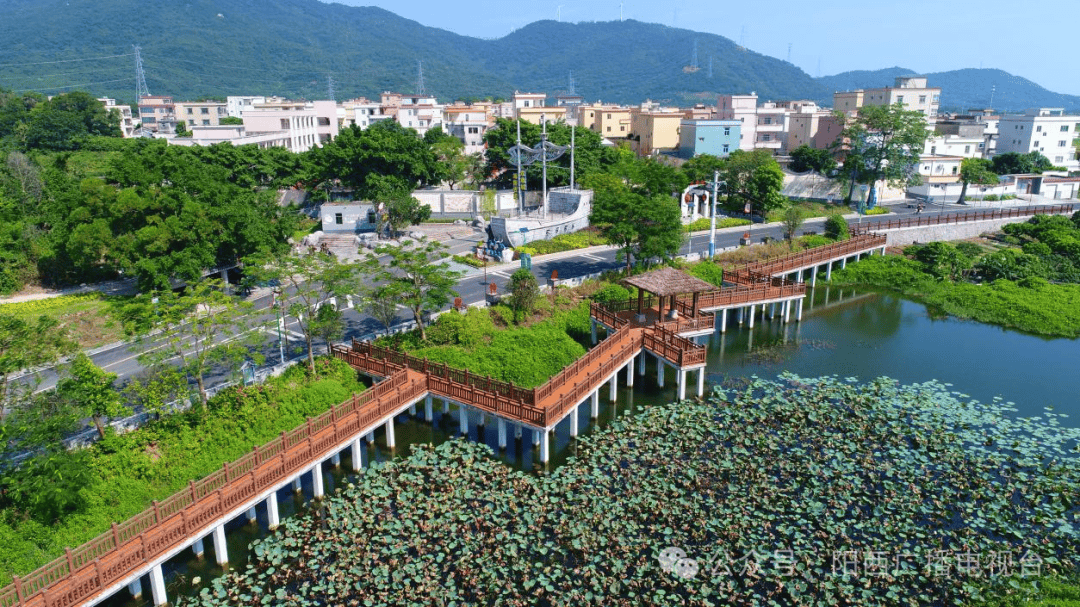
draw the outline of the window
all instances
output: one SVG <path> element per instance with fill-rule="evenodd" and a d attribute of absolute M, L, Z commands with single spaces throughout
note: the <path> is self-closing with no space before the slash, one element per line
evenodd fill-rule
<path fill-rule="evenodd" d="M 210 120 L 208 119 L 203 119 L 202 121 L 202 125 L 207 126 L 211 125 L 210 124 Z"/>
<path fill-rule="evenodd" d="M 192 115 L 193 113 L 193 108 L 189 108 L 186 108 L 186 114 L 188 115 Z"/>
<path fill-rule="evenodd" d="M 1063 157 L 1061 156 L 1056 156 L 1055 158 L 1055 162 L 1059 162 L 1057 163 L 1063 162 Z"/>
<path fill-rule="evenodd" d="M 1039 124 L 1036 128 L 1036 132 L 1041 132 L 1042 130 L 1042 126 L 1040 125 Z"/>
<path fill-rule="evenodd" d="M 765 117 L 763 120 L 763 124 L 768 125 L 772 124 L 772 118 L 770 117 Z"/>
<path fill-rule="evenodd" d="M 478 127 L 468 127 L 467 133 L 472 134 L 477 134 L 480 132 L 479 131 Z"/>
<path fill-rule="evenodd" d="M 902 95 L 898 95 L 897 98 L 897 103 L 903 103 L 904 101 L 904 96 Z"/>
<path fill-rule="evenodd" d="M 200 109 L 200 113 L 204 115 L 209 115 L 209 108 L 204 107 Z"/>
<path fill-rule="evenodd" d="M 965 145 L 964 152 L 965 154 L 970 152 L 970 145 Z"/>
<path fill-rule="evenodd" d="M 343 214 L 341 213 L 335 213 L 335 224 L 338 225 L 343 225 Z"/>
<path fill-rule="evenodd" d="M 377 218 L 375 211 L 369 210 L 367 214 L 367 224 L 376 224 Z"/>
<path fill-rule="evenodd" d="M 325 117 L 318 117 L 317 121 L 319 126 L 329 126 L 330 122 L 329 118 Z"/>
<path fill-rule="evenodd" d="M 771 135 L 767 133 L 763 134 L 762 133 L 761 140 L 764 141 L 770 141 L 771 139 Z"/>
<path fill-rule="evenodd" d="M 729 136 L 731 134 L 730 131 L 730 127 L 724 127 L 723 133 L 725 136 Z"/>
<path fill-rule="evenodd" d="M 956 175 L 958 170 L 958 168 L 957 166 L 953 166 L 951 171 L 952 175 Z"/>
<path fill-rule="evenodd" d="M 729 144 L 724 144 L 722 147 L 722 152 L 725 153 L 729 153 Z"/>
<path fill-rule="evenodd" d="M 607 126 L 609 127 L 606 127 L 606 132 L 611 132 L 611 126 Z"/>
<path fill-rule="evenodd" d="M 1060 128 L 1060 132 L 1068 132 L 1069 128 L 1068 125 L 1062 125 Z"/>
<path fill-rule="evenodd" d="M 931 149 L 930 153 L 931 155 L 935 155 L 936 153 L 936 146 L 932 146 Z"/>
<path fill-rule="evenodd" d="M 698 141 L 700 142 L 704 142 L 705 140 L 705 138 L 703 137 L 698 137 Z"/>
<path fill-rule="evenodd" d="M 926 99 L 927 99 L 926 95 L 920 95 L 919 98 L 919 104 L 921 105 L 926 103 Z"/>
<path fill-rule="evenodd" d="M 188 125 L 191 126 L 193 126 L 195 123 L 194 119 L 189 119 L 188 121 Z"/>
<path fill-rule="evenodd" d="M 1040 143 L 1039 141 L 1035 141 L 1033 145 L 1037 148 L 1038 146 L 1039 148 Z"/>
<path fill-rule="evenodd" d="M 1058 144 L 1059 147 L 1065 147 L 1067 144 L 1068 143 L 1064 140 L 1060 140 Z"/>
<path fill-rule="evenodd" d="M 286 130 L 290 128 L 290 123 L 289 119 L 282 118 L 281 120 L 280 118 L 280 128 L 284 130 Z"/>
<path fill-rule="evenodd" d="M 621 125 L 620 128 L 620 132 L 625 132 L 626 128 L 625 125 Z"/>
<path fill-rule="evenodd" d="M 606 119 L 610 119 L 612 118 L 612 114 L 610 113 L 608 113 L 606 117 L 608 118 Z"/>

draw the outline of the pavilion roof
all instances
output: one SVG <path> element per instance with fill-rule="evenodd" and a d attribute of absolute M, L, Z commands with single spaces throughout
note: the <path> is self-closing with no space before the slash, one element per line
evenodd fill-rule
<path fill-rule="evenodd" d="M 677 269 L 669 267 L 662 268 L 624 279 L 623 283 L 655 295 L 664 296 L 718 290 L 716 286 Z"/>

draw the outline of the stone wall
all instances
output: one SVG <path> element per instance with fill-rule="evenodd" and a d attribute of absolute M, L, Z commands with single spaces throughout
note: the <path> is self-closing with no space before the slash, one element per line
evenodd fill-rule
<path fill-rule="evenodd" d="M 894 229 L 888 230 L 874 230 L 887 235 L 887 246 L 903 246 L 916 243 L 924 243 L 936 241 L 946 241 L 961 240 L 977 237 L 984 233 L 999 231 L 1003 225 L 1026 222 L 1031 217 L 1014 217 L 1009 218 L 927 226 Z"/>

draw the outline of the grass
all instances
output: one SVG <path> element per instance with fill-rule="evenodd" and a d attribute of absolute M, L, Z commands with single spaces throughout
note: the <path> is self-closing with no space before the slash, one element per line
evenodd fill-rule
<path fill-rule="evenodd" d="M 339 360 L 319 358 L 319 376 L 309 377 L 305 366 L 292 367 L 282 376 L 257 386 L 231 388 L 212 398 L 208 414 L 196 409 L 186 413 L 171 415 L 124 435 L 111 435 L 87 450 L 68 453 L 83 460 L 92 478 L 78 491 L 82 507 L 54 522 L 29 517 L 18 505 L 9 505 L 0 511 L 0 586 L 9 583 L 12 575 L 24 575 L 62 555 L 65 547 L 76 547 L 106 531 L 113 521 L 123 521 L 150 506 L 153 500 L 165 499 L 188 484 L 221 468 L 222 463 L 239 458 L 255 445 L 263 444 L 300 425 L 310 416 L 316 416 L 364 388 L 357 382 L 355 371 Z"/>
<path fill-rule="evenodd" d="M 464 255 L 453 255 L 452 258 L 455 262 L 477 268 L 481 268 L 485 266 L 484 261 L 474 256 L 470 255 L 462 256 Z"/>
<path fill-rule="evenodd" d="M 68 330 L 72 339 L 82 349 L 89 349 L 116 342 L 124 339 L 124 334 L 119 322 L 113 316 L 112 311 L 129 298 L 125 297 L 107 297 L 96 292 L 83 294 L 62 296 L 0 305 L 0 314 L 9 314 L 25 320 L 31 320 L 43 315 L 58 321 L 62 327 Z"/>
<path fill-rule="evenodd" d="M 301 242 L 306 236 L 318 230 L 321 225 L 321 221 L 307 217 L 300 217 L 300 226 L 293 232 L 292 237 L 293 241 L 297 243 Z"/>
<path fill-rule="evenodd" d="M 728 217 L 720 218 L 718 216 L 716 228 L 720 229 L 748 225 L 752 222 L 748 219 Z M 694 232 L 707 230 L 711 230 L 711 218 L 707 217 L 703 217 L 698 219 L 685 227 L 688 232 Z"/>
<path fill-rule="evenodd" d="M 804 219 L 808 219 L 818 217 L 826 217 L 839 211 L 844 213 L 848 209 L 843 205 L 829 204 L 819 202 L 803 201 L 794 203 L 794 205 L 803 210 Z M 770 223 L 783 221 L 784 208 L 771 210 L 766 217 L 766 221 Z"/>
<path fill-rule="evenodd" d="M 548 254 L 609 244 L 596 228 L 587 228 L 577 232 L 559 235 L 549 240 L 543 240 L 530 242 L 526 245 L 515 248 L 520 253 L 527 253 L 533 256 Z"/>

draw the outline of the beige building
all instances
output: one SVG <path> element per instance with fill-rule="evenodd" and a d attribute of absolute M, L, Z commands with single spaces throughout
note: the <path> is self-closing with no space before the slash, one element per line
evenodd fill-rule
<path fill-rule="evenodd" d="M 103 104 L 107 112 L 116 111 L 120 116 L 120 128 L 124 137 L 129 138 L 133 136 L 136 124 L 131 107 L 125 104 L 117 104 L 116 100 L 111 98 L 99 98 L 98 100 Z"/>
<path fill-rule="evenodd" d="M 895 78 L 895 86 L 889 87 L 834 93 L 834 109 L 847 113 L 855 112 L 863 106 L 879 106 L 900 103 L 905 109 L 920 111 L 926 118 L 928 127 L 932 128 L 938 117 L 941 89 L 937 87 L 928 87 L 926 76 L 904 76 Z"/>
<path fill-rule="evenodd" d="M 628 135 L 632 149 L 638 154 L 645 156 L 652 155 L 661 150 L 673 150 L 678 148 L 680 139 L 680 123 L 686 116 L 681 112 L 669 112 L 634 110 L 631 114 L 630 131 Z"/>
<path fill-rule="evenodd" d="M 790 111 L 787 103 L 766 102 L 758 106 L 756 92 L 748 95 L 719 95 L 717 103 L 717 119 L 738 121 L 741 125 L 741 137 L 739 149 L 750 151 L 756 149 L 768 149 L 780 154 L 785 148 L 787 143 L 787 118 Z"/>
<path fill-rule="evenodd" d="M 548 123 L 561 122 L 565 122 L 569 108 L 565 106 L 561 107 L 553 106 L 533 106 L 535 107 L 519 108 L 517 111 L 518 118 L 523 121 L 535 124 L 540 124 L 543 119 Z"/>
<path fill-rule="evenodd" d="M 221 118 L 228 116 L 226 103 L 218 102 L 176 102 L 175 107 L 175 114 L 178 123 L 182 122 L 188 127 L 197 126 L 219 126 Z"/>
<path fill-rule="evenodd" d="M 444 113 L 446 121 L 444 129 L 447 133 L 456 137 L 464 143 L 464 154 L 472 154 L 482 152 L 485 148 L 483 136 L 492 123 L 491 119 L 485 107 L 454 105 L 445 108 Z"/>
<path fill-rule="evenodd" d="M 620 106 L 595 104 L 580 107 L 578 111 L 580 121 L 580 125 L 600 134 L 603 138 L 614 139 L 623 139 L 628 137 L 631 129 L 631 109 Z"/>

